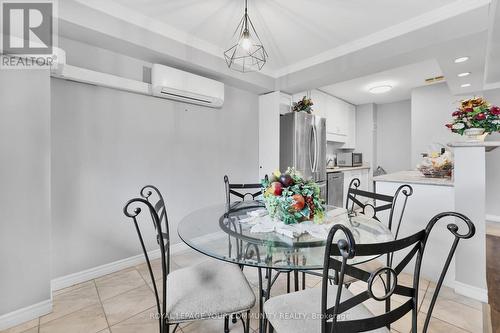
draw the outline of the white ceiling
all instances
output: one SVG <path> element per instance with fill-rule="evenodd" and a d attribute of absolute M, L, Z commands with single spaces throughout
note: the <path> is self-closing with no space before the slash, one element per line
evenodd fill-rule
<path fill-rule="evenodd" d="M 430 60 L 401 67 L 339 83 L 319 88 L 323 91 L 338 97 L 356 105 L 368 103 L 375 103 L 379 104 L 388 103 L 409 99 L 413 88 L 426 85 L 425 79 L 442 75 L 441 69 L 436 60 Z M 369 88 L 380 85 L 390 85 L 394 88 L 389 92 L 382 94 L 373 94 L 369 92 Z"/>
<path fill-rule="evenodd" d="M 264 72 L 276 77 L 304 68 L 324 60 L 324 58 L 346 53 L 421 27 L 459 14 L 490 2 L 488 0 L 315 0 L 249 0 L 249 13 L 260 36 L 269 54 L 269 59 Z M 244 0 L 76 0 L 122 19 L 169 35 L 181 42 L 214 54 L 222 56 L 223 50 L 230 47 L 231 37 L 243 13 Z"/>

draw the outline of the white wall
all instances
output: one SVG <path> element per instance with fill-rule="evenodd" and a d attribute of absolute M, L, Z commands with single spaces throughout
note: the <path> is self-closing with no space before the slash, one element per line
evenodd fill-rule
<path fill-rule="evenodd" d="M 459 136 L 453 133 L 444 126 L 451 121 L 451 114 L 457 107 L 460 97 L 451 95 L 446 83 L 441 83 L 417 88 L 412 91 L 411 100 L 411 165 L 416 166 L 422 158 L 420 154 L 428 151 L 430 145 L 438 143 L 446 146 L 450 142 L 460 140 Z"/>
<path fill-rule="evenodd" d="M 377 105 L 377 129 L 376 133 L 377 137 L 377 164 L 385 169 L 389 173 L 406 170 L 410 170 L 414 168 L 411 163 L 411 103 L 409 99 L 404 101 Z"/>
<path fill-rule="evenodd" d="M 368 163 L 374 170 L 377 166 L 377 152 L 376 148 L 377 144 L 376 129 L 376 120 L 377 106 L 374 104 L 364 104 L 356 106 L 356 152 L 364 153 L 363 154 L 364 163 Z"/>
<path fill-rule="evenodd" d="M 139 254 L 140 250 L 138 240 L 131 222 L 121 213 L 126 200 L 138 195 L 141 185 L 156 184 L 166 197 L 173 242 L 179 242 L 176 230 L 180 219 L 194 209 L 224 201 L 223 176 L 227 173 L 234 182 L 254 182 L 258 180 L 258 100 L 257 95 L 226 86 L 224 107 L 220 110 L 188 105 L 151 97 L 57 79 L 51 79 L 52 102 L 52 207 L 53 213 L 52 234 L 53 277 L 58 277 Z M 149 234 L 149 245 L 154 248 L 154 236 Z"/>
<path fill-rule="evenodd" d="M 0 209 L 0 315 L 50 299 L 50 201 L 50 94 L 49 73 L 43 70 L 2 70 L 0 74 Z"/>

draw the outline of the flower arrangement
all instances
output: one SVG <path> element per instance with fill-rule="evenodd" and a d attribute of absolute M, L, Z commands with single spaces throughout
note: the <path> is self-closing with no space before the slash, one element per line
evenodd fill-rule
<path fill-rule="evenodd" d="M 312 106 L 314 104 L 311 99 L 304 96 L 301 101 L 295 102 L 293 103 L 292 107 L 292 111 L 297 112 L 305 112 L 310 114 L 313 111 Z"/>
<path fill-rule="evenodd" d="M 460 102 L 460 107 L 452 113 L 453 121 L 445 126 L 453 132 L 462 135 L 467 134 L 467 130 L 476 129 L 484 129 L 483 133 L 491 134 L 491 133 L 500 131 L 500 107 L 496 106 L 492 106 L 482 97 L 475 98 L 464 100 Z"/>
<path fill-rule="evenodd" d="M 293 224 L 308 220 L 313 220 L 318 223 L 322 221 L 324 217 L 324 212 L 323 201 L 320 197 L 320 188 L 314 181 L 306 180 L 293 168 L 289 168 L 283 174 L 279 171 L 274 172 L 272 176 L 264 178 L 261 183 L 264 200 L 269 214 L 272 218 L 277 218 L 287 224 Z"/>

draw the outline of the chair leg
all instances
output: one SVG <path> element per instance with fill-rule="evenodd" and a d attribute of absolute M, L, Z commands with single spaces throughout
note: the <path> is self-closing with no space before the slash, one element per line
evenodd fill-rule
<path fill-rule="evenodd" d="M 250 310 L 248 310 L 246 314 L 246 318 L 245 333 L 250 333 Z"/>
<path fill-rule="evenodd" d="M 229 327 L 229 316 L 225 316 L 224 319 L 224 333 L 228 333 L 230 332 Z"/>
<path fill-rule="evenodd" d="M 305 290 L 306 288 L 306 273 L 304 272 L 302 272 L 302 290 Z"/>
<path fill-rule="evenodd" d="M 287 272 L 287 293 L 290 293 L 290 272 L 291 271 Z"/>
<path fill-rule="evenodd" d="M 271 323 L 269 323 L 269 333 L 273 333 L 274 331 L 274 329 Z"/>

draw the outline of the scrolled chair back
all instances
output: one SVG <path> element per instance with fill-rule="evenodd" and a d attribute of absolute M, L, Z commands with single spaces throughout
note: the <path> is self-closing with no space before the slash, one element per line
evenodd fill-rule
<path fill-rule="evenodd" d="M 354 178 L 350 182 L 347 195 L 346 208 L 350 214 L 354 214 L 358 210 L 363 214 L 380 221 L 378 214 L 383 211 L 389 211 L 388 226 L 397 239 L 399 232 L 400 226 L 409 197 L 413 195 L 413 188 L 407 184 L 402 185 L 398 188 L 393 196 L 367 191 L 360 189 L 361 182 L 358 178 Z M 400 210 L 399 214 L 397 213 L 396 208 Z"/>
<path fill-rule="evenodd" d="M 227 174 L 224 177 L 225 190 L 226 198 L 226 208 L 228 211 L 233 208 L 235 208 L 231 206 L 231 197 L 233 196 L 237 197 L 241 201 L 245 201 L 246 198 L 251 198 L 251 200 L 254 200 L 262 194 L 261 188 L 261 184 L 256 183 L 244 184 L 240 184 L 230 183 Z"/>
<path fill-rule="evenodd" d="M 417 321 L 418 287 L 423 256 L 428 238 L 434 227 L 439 221 L 446 217 L 453 217 L 464 222 L 467 230 L 461 233 L 456 223 L 450 223 L 446 226 L 454 238 L 444 264 L 426 316 L 422 332 L 427 332 L 431 315 L 445 276 L 460 240 L 472 238 L 475 233 L 475 226 L 466 216 L 455 212 L 445 212 L 435 216 L 430 220 L 425 229 L 410 236 L 385 243 L 371 244 L 356 244 L 351 231 L 343 225 L 335 225 L 330 231 L 326 244 L 322 285 L 321 320 L 321 333 L 340 332 L 345 333 L 374 330 L 388 326 L 408 313 L 412 312 L 412 332 L 417 333 Z M 381 301 L 389 299 L 393 295 L 400 295 L 410 298 L 403 304 L 390 310 L 383 314 L 367 318 L 348 320 L 338 320 L 342 314 L 348 314 L 348 311 L 370 299 Z M 373 272 L 369 272 L 349 264 L 349 260 L 357 256 L 376 256 L 392 253 L 402 251 L 404 255 L 398 265 L 382 267 Z M 352 276 L 367 283 L 367 289 L 359 294 L 342 301 L 343 282 L 345 275 Z M 414 257 L 416 257 L 413 278 L 412 287 L 398 284 L 398 276 Z M 327 281 L 331 269 L 338 272 L 335 300 L 333 307 L 328 307 L 328 293 L 333 291 Z M 385 279 L 385 294 L 378 295 L 374 288 L 374 282 L 378 279 Z M 343 238 L 334 243 L 334 238 L 339 231 L 343 233 Z"/>
<path fill-rule="evenodd" d="M 148 201 L 152 193 L 147 190 L 145 190 L 146 198 L 135 198 L 128 201 L 123 209 L 124 214 L 133 221 L 146 262 L 149 272 L 155 296 L 159 325 L 159 333 L 168 332 L 168 328 L 166 310 L 166 290 L 167 292 L 166 284 L 170 261 L 168 247 L 168 222 L 166 218 L 166 214 L 163 199 L 160 194 L 160 200 L 154 204 Z M 162 297 L 160 297 L 156 279 L 151 263 L 140 226 L 140 220 L 150 219 L 155 228 L 156 234 L 156 239 L 160 249 L 162 274 Z M 163 212 L 165 215 L 162 220 L 158 214 Z M 162 227 L 162 221 L 165 221 L 166 225 Z M 163 201 L 163 208 L 158 202 Z M 144 193 L 141 189 L 141 195 Z M 143 190 L 147 188 L 144 186 Z"/>

